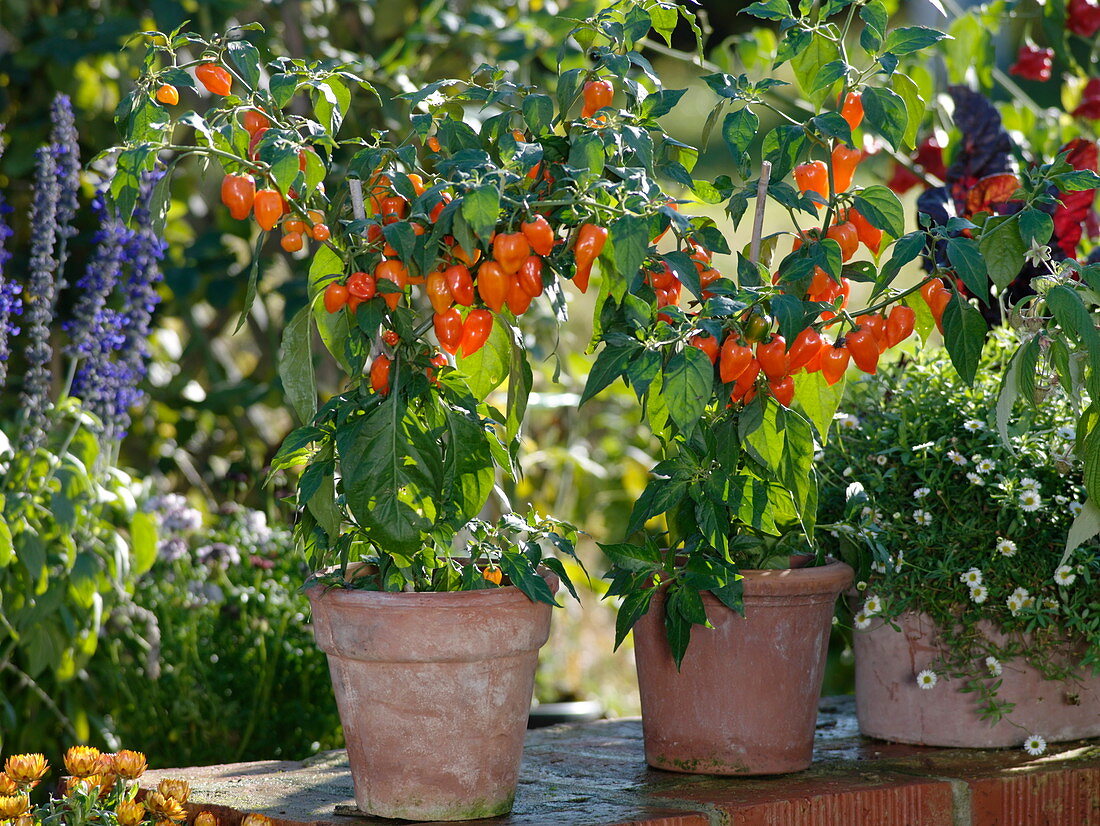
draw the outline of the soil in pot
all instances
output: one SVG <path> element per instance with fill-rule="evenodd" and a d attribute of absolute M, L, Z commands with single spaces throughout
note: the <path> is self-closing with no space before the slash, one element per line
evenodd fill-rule
<path fill-rule="evenodd" d="M 707 592 L 702 595 L 713 630 L 695 626 L 682 666 L 678 672 L 665 637 L 663 592 L 658 591 L 647 614 L 634 627 L 634 643 L 642 709 L 646 759 L 652 767 L 681 772 L 727 775 L 781 774 L 803 770 L 809 766 L 835 599 L 852 581 L 853 571 L 847 564 L 831 560 L 824 566 L 743 572 L 745 617 L 727 608 Z"/>
<path fill-rule="evenodd" d="M 551 606 L 530 601 L 517 587 L 454 593 L 394 593 L 313 587 L 307 591 L 313 607 L 315 635 L 319 646 L 326 652 L 346 740 L 358 807 L 367 814 L 412 820 L 465 820 L 501 815 L 511 810 L 516 788 L 539 648 L 548 640 Z M 555 592 L 559 582 L 550 572 L 543 574 Z"/>
<path fill-rule="evenodd" d="M 855 630 L 853 643 L 856 665 L 856 709 L 861 733 L 884 740 L 921 745 L 974 748 L 1019 746 L 1031 733 L 1040 735 L 1049 743 L 1100 736 L 1100 676 L 1083 676 L 1081 680 L 1068 683 L 1044 679 L 1038 670 L 1020 661 L 1002 663 L 998 698 L 1016 705 L 1007 718 L 993 723 L 980 717 L 976 694 L 962 691 L 964 679 L 947 679 L 941 675 L 932 689 L 921 689 L 915 677 L 923 669 L 935 669 L 941 653 L 937 626 L 927 614 L 913 612 L 896 618 L 900 632 L 876 617 L 867 630 Z M 994 634 L 988 626 L 982 633 Z"/>

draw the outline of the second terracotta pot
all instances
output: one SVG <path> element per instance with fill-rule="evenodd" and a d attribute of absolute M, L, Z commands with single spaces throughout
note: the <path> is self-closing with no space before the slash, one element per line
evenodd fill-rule
<path fill-rule="evenodd" d="M 693 627 L 690 644 L 678 672 L 665 636 L 663 590 L 656 594 L 650 608 L 634 628 L 634 643 L 640 690 L 646 760 L 653 767 L 680 772 L 728 775 L 780 774 L 803 770 L 809 766 L 835 599 L 852 582 L 853 570 L 843 562 L 831 561 L 824 566 L 744 572 L 744 618 L 707 593 L 702 594 L 712 629 Z"/>
<path fill-rule="evenodd" d="M 531 601 L 516 587 L 449 593 L 387 593 L 314 587 L 306 590 L 312 604 L 316 642 L 327 653 L 359 809 L 368 814 L 412 820 L 464 820 L 502 815 L 510 810 L 515 795 L 539 649 L 548 639 L 551 607 Z M 543 575 L 554 592 L 559 582 L 551 572 Z"/>

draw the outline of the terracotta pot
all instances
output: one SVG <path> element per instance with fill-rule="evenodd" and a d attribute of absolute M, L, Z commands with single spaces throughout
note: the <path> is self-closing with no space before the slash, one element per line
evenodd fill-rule
<path fill-rule="evenodd" d="M 500 815 L 510 811 L 515 795 L 539 649 L 548 639 L 551 607 L 530 601 L 517 587 L 455 593 L 388 593 L 315 587 L 306 590 L 312 605 L 316 642 L 327 654 L 353 777 L 356 801 L 363 813 L 412 820 L 464 820 Z M 559 581 L 550 571 L 543 576 L 556 593 Z"/>
<path fill-rule="evenodd" d="M 997 698 L 1017 704 L 1008 717 L 992 725 L 979 717 L 977 695 L 962 692 L 963 680 L 949 680 L 942 675 L 933 689 L 920 689 L 916 682 L 916 674 L 927 667 L 935 670 L 935 662 L 940 654 L 938 627 L 925 613 L 906 613 L 896 620 L 901 632 L 876 619 L 867 630 L 857 630 L 854 635 L 855 673 L 857 717 L 862 734 L 896 742 L 936 746 L 976 748 L 1019 746 L 1033 732 L 1051 742 L 1100 737 L 1100 676 L 1087 676 L 1079 682 L 1046 681 L 1037 670 L 1020 661 L 1002 663 L 1002 681 Z"/>
<path fill-rule="evenodd" d="M 853 571 L 847 564 L 831 560 L 824 566 L 761 571 L 743 570 L 745 617 L 727 608 L 709 593 L 702 594 L 712 630 L 694 626 L 681 669 L 677 671 L 664 633 L 664 591 L 656 594 L 649 610 L 634 628 L 634 644 L 640 691 L 646 760 L 653 767 L 680 772 L 728 775 L 780 774 L 803 770 L 809 766 L 835 599 L 852 581 Z"/>

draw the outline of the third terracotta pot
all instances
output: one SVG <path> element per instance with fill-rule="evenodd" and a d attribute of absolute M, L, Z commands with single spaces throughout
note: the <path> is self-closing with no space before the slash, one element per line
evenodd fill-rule
<path fill-rule="evenodd" d="M 1084 674 L 1080 680 L 1067 682 L 1045 680 L 1037 670 L 1021 661 L 1003 663 L 998 699 L 1015 705 L 1008 718 L 992 723 L 979 717 L 977 695 L 962 690 L 964 681 L 941 678 L 932 689 L 920 689 L 915 675 L 925 668 L 934 669 L 941 654 L 938 627 L 927 614 L 912 612 L 897 617 L 898 631 L 876 617 L 868 629 L 854 632 L 854 640 L 857 717 L 862 734 L 896 742 L 937 746 L 975 748 L 1019 746 L 1031 734 L 1039 734 L 1050 743 L 1100 736 L 1100 676 Z M 996 639 L 997 635 L 987 626 L 982 631 Z"/>
<path fill-rule="evenodd" d="M 825 566 L 744 572 L 744 617 L 736 614 L 707 592 L 702 595 L 713 630 L 695 626 L 681 668 L 677 670 L 665 636 L 663 591 L 658 591 L 649 610 L 634 627 L 635 655 L 640 688 L 646 760 L 652 767 L 681 772 L 728 775 L 780 774 L 803 770 L 809 766 L 835 600 L 852 581 L 853 571 L 847 564 L 831 560 Z"/>

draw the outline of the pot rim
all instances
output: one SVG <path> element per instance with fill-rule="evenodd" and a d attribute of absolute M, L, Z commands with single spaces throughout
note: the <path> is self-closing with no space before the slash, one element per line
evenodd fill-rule
<path fill-rule="evenodd" d="M 781 569 L 741 569 L 744 598 L 809 596 L 826 594 L 834 597 L 843 591 L 854 579 L 854 571 L 847 563 L 830 556 L 825 558 L 825 564 L 818 566 L 804 565 Z M 663 599 L 665 587 L 661 587 L 655 595 L 654 599 Z M 718 600 L 712 594 L 703 591 L 703 597 Z"/>
<path fill-rule="evenodd" d="M 441 592 L 391 592 L 352 588 L 326 587 L 316 582 L 304 589 L 307 596 L 311 601 L 330 600 L 337 604 L 352 605 L 368 605 L 380 607 L 428 608 L 469 607 L 469 602 L 477 602 L 486 607 L 494 606 L 522 600 L 536 604 L 516 586 L 510 585 L 487 589 Z M 541 565 L 537 571 L 546 581 L 555 596 L 560 588 L 560 581 L 556 574 Z M 329 573 L 337 570 L 338 566 L 332 566 L 312 574 Z"/>

